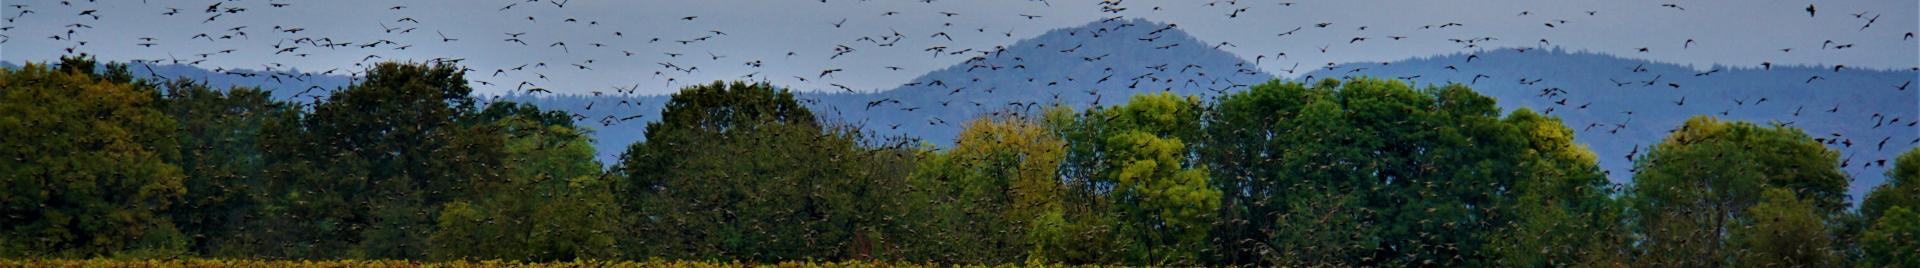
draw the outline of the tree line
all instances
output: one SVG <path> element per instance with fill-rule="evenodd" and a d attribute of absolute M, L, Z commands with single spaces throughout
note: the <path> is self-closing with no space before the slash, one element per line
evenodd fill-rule
<path fill-rule="evenodd" d="M 1634 158 L 1633 184 L 1610 184 L 1593 155 L 1560 120 L 1524 109 L 1504 113 L 1489 99 L 1462 85 L 1416 88 L 1396 81 L 1364 78 L 1302 82 L 1272 81 L 1211 100 L 1165 93 L 1136 95 L 1123 105 L 1075 109 L 1056 105 L 1031 114 L 1011 111 L 971 119 L 951 147 L 864 134 L 860 126 L 822 120 L 786 90 L 765 83 L 721 82 L 684 87 L 615 164 L 595 161 L 589 130 L 565 112 L 474 97 L 460 67 L 448 64 L 383 63 L 369 69 L 365 79 L 312 104 L 281 101 L 256 88 L 213 89 L 189 80 L 135 79 L 122 65 L 69 56 L 56 65 L 31 64 L 0 73 L 0 258 L 173 257 L 565 261 L 579 259 L 786 261 L 790 260 L 875 260 L 961 264 L 1072 263 L 1149 265 L 1426 266 L 1917 266 L 1920 254 L 1920 149 L 1897 158 L 1888 183 L 1873 190 L 1855 210 L 1844 192 L 1851 179 L 1838 169 L 1839 155 L 1794 127 L 1694 117 Z"/>

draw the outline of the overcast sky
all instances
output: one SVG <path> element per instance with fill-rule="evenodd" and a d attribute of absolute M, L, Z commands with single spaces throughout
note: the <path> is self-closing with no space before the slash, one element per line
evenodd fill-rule
<path fill-rule="evenodd" d="M 477 87 L 484 93 L 503 93 L 523 81 L 558 92 L 583 93 L 639 85 L 641 94 L 668 93 L 690 82 L 752 78 L 802 90 L 824 89 L 831 82 L 865 90 L 889 89 L 920 74 L 964 61 L 965 56 L 936 56 L 923 50 L 935 46 L 989 50 L 1057 28 L 1077 26 L 1115 15 L 1174 24 L 1202 40 L 1248 59 L 1266 55 L 1260 66 L 1273 74 L 1290 67 L 1362 61 L 1383 61 L 1488 48 L 1553 46 L 1698 66 L 1779 64 L 1846 65 L 1852 68 L 1906 69 L 1920 66 L 1920 38 L 1902 40 L 1917 29 L 1918 0 L 1821 1 L 1586 1 L 1477 0 L 1471 1 L 1159 1 L 1125 0 L 1111 13 L 1094 1 L 959 0 L 867 1 L 827 0 L 736 1 L 566 1 L 563 6 L 549 1 L 497 0 L 394 1 L 386 0 L 272 1 L 150 0 L 54 1 L 7 0 L 0 12 L 6 19 L 0 61 L 52 61 L 71 48 L 117 62 L 135 59 L 197 61 L 201 67 L 345 72 L 375 61 L 460 58 L 473 69 L 468 78 L 495 84 Z M 1447 39 L 1483 38 L 1495 38 L 1473 49 Z M 353 46 L 326 48 L 300 38 L 351 42 Z M 827 69 L 846 69 L 823 79 L 814 79 Z M 494 70 L 530 65 L 495 77 Z M 1810 17 L 1805 7 L 1814 2 L 1818 13 Z M 832 57 L 842 45 L 854 51 Z M 379 39 L 394 42 L 360 48 Z M 683 69 L 699 67 L 690 72 L 662 67 L 669 64 Z M 884 39 L 897 33 L 905 37 L 896 42 Z M 516 33 L 523 44 L 506 40 Z M 1300 27 L 1294 35 L 1277 35 Z"/>

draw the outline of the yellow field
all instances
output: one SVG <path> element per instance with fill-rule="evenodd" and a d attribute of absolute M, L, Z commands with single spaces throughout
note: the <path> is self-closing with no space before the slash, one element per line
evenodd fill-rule
<path fill-rule="evenodd" d="M 841 262 L 808 262 L 798 261 L 764 264 L 733 262 L 659 261 L 584 261 L 537 263 L 490 261 L 470 262 L 466 261 L 430 262 L 395 260 L 290 261 L 256 260 L 189 259 L 185 260 L 128 260 L 94 259 L 79 260 L 65 259 L 46 259 L 42 260 L 0 260 L 0 267 L 147 267 L 162 268 L 187 267 L 254 267 L 321 268 L 344 267 L 443 267 L 454 268 L 477 267 L 520 267 L 543 268 L 574 267 L 648 267 L 693 268 L 744 267 L 824 268 L 837 267 L 855 268 L 870 267 L 959 267 L 957 266 L 906 263 L 849 261 Z"/>

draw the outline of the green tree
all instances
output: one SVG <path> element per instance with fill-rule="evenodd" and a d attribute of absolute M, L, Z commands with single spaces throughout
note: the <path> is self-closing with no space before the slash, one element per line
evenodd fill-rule
<path fill-rule="evenodd" d="M 158 92 L 148 85 L 128 82 L 124 65 L 109 65 L 107 73 L 94 74 L 95 63 L 90 58 L 65 57 L 58 70 L 31 63 L 19 69 L 0 70 L 0 137 L 0 155 L 8 160 L 0 161 L 0 205 L 0 253 L 0 257 L 18 258 L 42 256 L 65 257 L 97 257 L 129 252 L 140 254 L 179 254 L 186 246 L 186 240 L 163 213 L 178 202 L 184 191 L 182 170 L 165 162 L 173 154 L 175 122 L 162 111 Z"/>
<path fill-rule="evenodd" d="M 1868 193 L 1860 209 L 1861 222 L 1868 227 L 1857 239 L 1863 256 L 1858 265 L 1865 267 L 1907 267 L 1920 266 L 1920 209 L 1920 177 L 1920 149 L 1913 149 L 1896 158 L 1896 163 L 1888 173 L 1889 180 Z"/>
<path fill-rule="evenodd" d="M 1920 213 L 1902 206 L 1895 206 L 1886 210 L 1883 216 L 1869 228 L 1861 238 L 1862 249 L 1864 257 L 1859 264 L 1864 267 L 1911 267 L 1920 266 Z"/>
<path fill-rule="evenodd" d="M 1113 203 L 1108 195 L 1115 184 L 1101 176 L 1106 157 L 1102 154 L 1105 140 L 1100 138 L 1107 121 L 1095 118 L 1062 105 L 1056 105 L 1043 110 L 1041 121 L 1064 145 L 1061 163 L 1056 169 L 1057 177 L 1061 181 L 1060 210 L 1044 212 L 1030 226 L 1029 240 L 1034 246 L 1027 254 L 1029 263 L 1117 263 L 1123 261 L 1127 249 L 1115 232 L 1119 222 L 1113 210 Z"/>
<path fill-rule="evenodd" d="M 1223 194 L 1212 240 L 1220 262 L 1274 265 L 1560 265 L 1617 262 L 1627 255 L 1617 248 L 1627 236 L 1593 232 L 1589 230 L 1620 230 L 1621 207 L 1608 197 L 1608 185 L 1591 152 L 1573 142 L 1573 133 L 1557 120 L 1520 109 L 1503 119 L 1494 101 L 1460 85 L 1415 89 L 1396 81 L 1362 78 L 1345 81 L 1325 80 L 1312 85 L 1279 81 L 1252 86 L 1248 91 L 1225 95 L 1206 115 L 1198 156 L 1216 172 L 1211 185 Z"/>
<path fill-rule="evenodd" d="M 647 125 L 646 141 L 630 146 L 617 170 L 623 203 L 634 221 L 632 230 L 639 233 L 629 245 L 647 256 L 680 259 L 726 259 L 764 261 L 810 258 L 830 260 L 887 256 L 897 249 L 884 237 L 898 215 L 898 189 L 903 189 L 914 153 L 903 149 L 866 148 L 856 130 L 824 126 L 789 93 L 766 84 L 716 83 L 689 87 L 674 95 L 657 121 Z"/>
<path fill-rule="evenodd" d="M 1515 155 L 1522 180 L 1516 180 L 1510 206 L 1515 222 L 1495 238 L 1491 247 L 1500 265 L 1542 266 L 1624 266 L 1629 259 L 1630 230 L 1625 225 L 1625 206 L 1611 196 L 1614 188 L 1600 171 L 1595 154 L 1573 141 L 1573 131 L 1554 119 L 1523 109 L 1510 113 L 1504 121 L 1514 126 L 1519 133 L 1527 137 L 1526 146 Z"/>
<path fill-rule="evenodd" d="M 1742 222 L 1749 222 L 1749 207 L 1769 200 L 1763 193 L 1776 187 L 1810 203 L 1814 214 L 1822 221 L 1836 217 L 1847 205 L 1844 200 L 1847 178 L 1837 167 L 1838 153 L 1826 148 L 1797 129 L 1786 127 L 1765 127 L 1743 122 L 1722 122 L 1709 117 L 1696 117 L 1688 121 L 1636 162 L 1635 183 L 1631 199 L 1636 213 L 1637 231 L 1646 238 L 1638 246 L 1643 253 L 1637 261 L 1650 265 L 1720 266 L 1734 259 L 1736 252 L 1753 251 L 1728 242 L 1728 234 Z"/>
<path fill-rule="evenodd" d="M 437 228 L 429 238 L 430 255 L 442 259 L 499 259 L 529 261 L 560 261 L 578 259 L 606 259 L 619 256 L 614 238 L 622 234 L 618 228 L 622 216 L 613 200 L 611 179 L 601 172 L 599 163 L 593 160 L 594 152 L 585 132 L 577 128 L 567 113 L 556 111 L 542 111 L 537 106 L 496 101 L 470 120 L 480 121 L 485 127 L 500 130 L 509 137 L 505 145 L 506 162 L 515 164 L 499 167 L 506 170 L 504 180 L 474 184 L 475 191 L 488 194 L 444 204 L 437 217 Z"/>
<path fill-rule="evenodd" d="M 1862 203 L 1860 212 L 1864 217 L 1866 222 L 1875 222 L 1892 207 L 1901 206 L 1911 209 L 1920 208 L 1920 149 L 1913 149 L 1897 157 L 1892 169 L 1887 172 L 1888 181 L 1869 192 Z"/>
<path fill-rule="evenodd" d="M 1748 267 L 1784 266 L 1789 267 L 1830 267 L 1838 264 L 1838 257 L 1831 247 L 1832 242 L 1822 221 L 1811 203 L 1782 188 L 1769 188 L 1763 194 L 1762 201 L 1748 208 L 1746 212 L 1748 216 L 1740 226 L 1732 230 L 1730 241 L 1740 252 L 1734 253 L 1734 265 Z"/>

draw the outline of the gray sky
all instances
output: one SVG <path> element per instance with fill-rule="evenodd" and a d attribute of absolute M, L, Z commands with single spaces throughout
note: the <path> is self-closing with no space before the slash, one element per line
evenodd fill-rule
<path fill-rule="evenodd" d="M 344 0 L 318 1 L 108 0 L 38 1 L 6 0 L 0 12 L 6 20 L 0 60 L 17 62 L 54 60 L 69 47 L 115 61 L 146 59 L 197 61 L 205 68 L 356 70 L 370 54 L 385 60 L 422 60 L 440 57 L 465 58 L 470 80 L 489 81 L 495 86 L 477 86 L 482 93 L 503 93 L 523 81 L 558 92 L 584 93 L 638 85 L 642 94 L 668 93 L 690 82 L 741 79 L 746 75 L 802 90 L 828 89 L 831 82 L 865 90 L 889 89 L 918 75 L 966 60 L 964 56 L 934 55 L 923 50 L 935 46 L 989 50 L 1057 28 L 1076 26 L 1111 16 L 1139 17 L 1173 24 L 1208 43 L 1232 42 L 1224 49 L 1248 59 L 1266 55 L 1260 67 L 1279 76 L 1296 63 L 1304 67 L 1359 61 L 1381 61 L 1475 50 L 1447 39 L 1496 38 L 1479 44 L 1480 48 L 1553 46 L 1698 66 L 1775 64 L 1844 65 L 1854 68 L 1904 69 L 1920 66 L 1919 38 L 1904 41 L 1901 36 L 1916 31 L 1920 3 L 1910 0 L 1824 1 L 1531 1 L 1517 0 L 1417 1 L 1242 1 L 1232 2 L 1123 0 L 1119 13 L 1107 13 L 1094 1 L 959 0 L 907 1 L 788 0 L 778 1 L 568 1 L 563 7 L 548 1 L 499 0 L 443 1 Z M 328 38 L 355 46 L 328 48 L 294 41 L 300 38 Z M 896 31 L 905 37 L 889 46 L 859 38 L 892 36 Z M 529 67 L 493 77 L 494 70 L 544 62 L 548 67 Z M 846 69 L 823 79 L 815 79 L 826 69 Z M 831 59 L 840 44 L 854 51 Z M 1816 2 L 1818 15 L 1810 18 L 1805 7 Z M 689 72 L 667 69 L 662 64 L 699 69 Z M 381 39 L 397 43 L 360 48 Z M 515 32 L 526 45 L 505 40 Z M 276 31 L 275 27 L 305 29 L 296 33 Z M 218 13 L 205 12 L 213 3 L 220 3 Z M 280 54 L 275 46 L 300 48 Z M 1457 22 L 1464 26 L 1422 29 Z M 1853 44 L 1848 49 L 1829 49 L 1839 44 Z M 1294 35 L 1276 35 L 1300 27 Z M 214 38 L 192 38 L 203 32 Z M 931 35 L 944 32 L 953 40 Z M 1369 39 L 1349 44 L 1355 36 Z"/>

